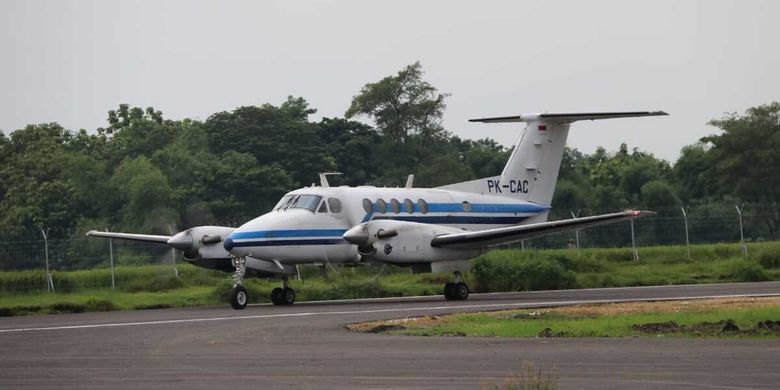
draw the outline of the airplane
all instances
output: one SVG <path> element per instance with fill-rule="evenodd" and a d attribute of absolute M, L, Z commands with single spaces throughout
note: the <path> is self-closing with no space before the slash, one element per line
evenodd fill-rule
<path fill-rule="evenodd" d="M 219 226 L 196 226 L 170 236 L 96 231 L 87 232 L 88 236 L 166 244 L 183 252 L 184 259 L 194 265 L 233 273 L 233 287 L 230 302 L 233 309 L 245 309 L 248 299 L 243 283 L 245 277 L 280 277 L 282 285 L 271 292 L 271 302 L 276 305 L 289 305 L 295 302 L 296 294 L 289 284 L 289 277 L 295 274 L 297 265 L 310 263 L 357 264 L 369 262 L 409 267 L 415 272 L 452 272 L 453 281 L 445 284 L 442 295 L 448 300 L 466 300 L 471 291 L 461 275 L 471 267 L 470 260 L 498 246 L 546 235 L 653 215 L 652 211 L 630 210 L 593 216 L 553 221 L 547 220 L 570 125 L 575 121 L 669 115 L 662 111 L 635 111 L 630 112 L 556 113 L 538 113 L 475 119 L 470 122 L 493 123 L 525 122 L 526 126 L 500 175 L 430 188 L 414 188 L 411 174 L 403 188 L 380 188 L 372 186 L 329 186 L 328 173 L 320 173 L 320 185 L 301 188 L 285 194 L 272 210 L 235 228 Z"/>

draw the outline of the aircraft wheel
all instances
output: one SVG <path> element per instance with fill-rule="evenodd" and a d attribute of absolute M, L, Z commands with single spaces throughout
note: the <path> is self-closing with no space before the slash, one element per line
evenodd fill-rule
<path fill-rule="evenodd" d="M 295 301 L 296 295 L 294 289 L 288 287 L 283 289 L 282 298 L 282 304 L 288 305 L 292 305 Z"/>
<path fill-rule="evenodd" d="M 457 299 L 455 293 L 454 289 L 455 291 L 456 284 L 454 283 L 446 283 L 444 287 L 444 296 L 446 300 L 453 300 Z"/>
<path fill-rule="evenodd" d="M 274 305 L 280 305 L 284 304 L 284 298 L 283 300 L 284 290 L 281 288 L 277 287 L 272 290 L 271 295 L 271 300 Z"/>
<path fill-rule="evenodd" d="M 465 300 L 468 298 L 469 294 L 469 290 L 468 286 L 464 283 L 460 282 L 455 284 L 455 286 L 452 291 L 453 291 L 453 294 L 457 300 Z"/>
<path fill-rule="evenodd" d="M 245 288 L 241 285 L 237 285 L 233 287 L 231 295 L 231 305 L 234 309 L 239 310 L 244 309 L 247 304 L 247 293 Z"/>

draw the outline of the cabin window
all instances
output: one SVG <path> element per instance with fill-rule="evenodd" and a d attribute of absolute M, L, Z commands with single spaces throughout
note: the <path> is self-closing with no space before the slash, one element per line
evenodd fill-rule
<path fill-rule="evenodd" d="M 342 208 L 342 205 L 339 199 L 335 198 L 328 198 L 328 205 L 332 213 L 340 213 Z"/>
<path fill-rule="evenodd" d="M 464 201 L 463 203 L 462 201 L 463 211 L 466 212 L 470 212 L 472 211 L 472 207 L 470 203 L 466 201 Z"/>
<path fill-rule="evenodd" d="M 400 202 L 396 199 L 392 198 L 390 202 L 391 210 L 392 208 L 393 213 L 397 214 L 400 213 Z"/>
<path fill-rule="evenodd" d="M 429 210 L 428 203 L 423 199 L 418 199 L 418 206 L 420 210 L 423 214 L 426 214 Z"/>
<path fill-rule="evenodd" d="M 412 214 L 414 211 L 414 203 L 409 199 L 404 199 L 404 201 L 405 211 L 410 214 Z"/>
<path fill-rule="evenodd" d="M 327 213 L 328 209 L 327 211 L 326 201 L 323 200 L 319 208 L 318 212 L 321 213 Z"/>
<path fill-rule="evenodd" d="M 376 203 L 377 204 L 377 208 L 380 213 L 386 213 L 387 211 L 387 206 L 386 202 L 382 199 L 378 199 Z"/>
<path fill-rule="evenodd" d="M 321 196 L 313 195 L 300 195 L 293 203 L 290 207 L 293 208 L 302 208 L 314 212 L 316 208 L 319 204 L 322 198 Z"/>
<path fill-rule="evenodd" d="M 373 206 L 372 202 L 368 199 L 363 199 L 362 202 L 363 207 L 366 213 L 372 213 L 373 211 Z"/>

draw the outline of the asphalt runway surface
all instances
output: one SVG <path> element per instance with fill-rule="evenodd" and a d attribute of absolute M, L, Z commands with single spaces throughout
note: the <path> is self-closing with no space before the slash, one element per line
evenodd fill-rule
<path fill-rule="evenodd" d="M 780 340 L 732 339 L 607 338 L 509 339 L 478 337 L 415 337 L 356 333 L 345 329 L 345 324 L 362 321 L 459 312 L 639 300 L 685 299 L 713 296 L 751 296 L 780 295 L 780 282 L 624 288 L 488 294 L 473 294 L 467 301 L 447 302 L 441 296 L 306 303 L 285 307 L 255 305 L 239 312 L 227 307 L 192 308 L 0 318 L 0 389 L 27 388 L 102 388 L 216 389 L 271 388 L 475 388 L 518 372 L 525 361 L 556 374 L 560 388 L 613 389 L 676 389 L 699 388 L 726 389 L 780 389 Z"/>

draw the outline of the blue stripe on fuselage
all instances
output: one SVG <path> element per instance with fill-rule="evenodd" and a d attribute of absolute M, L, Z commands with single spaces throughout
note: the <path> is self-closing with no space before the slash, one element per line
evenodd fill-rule
<path fill-rule="evenodd" d="M 417 216 L 391 215 L 380 215 L 374 217 L 373 220 L 393 220 L 411 222 L 435 224 L 479 224 L 508 225 L 517 224 L 528 218 L 528 216 L 515 216 L 511 217 L 495 216 L 450 216 L 444 215 L 440 216 L 424 215 Z"/>
<path fill-rule="evenodd" d="M 274 240 L 250 241 L 234 242 L 232 247 L 251 247 L 274 246 L 310 245 L 322 245 L 351 244 L 341 238 L 335 239 L 311 239 L 289 240 Z"/>
<path fill-rule="evenodd" d="M 542 206 L 530 204 L 487 204 L 473 203 L 471 205 L 471 212 L 478 213 L 537 213 L 549 210 L 550 206 Z M 464 212 L 463 203 L 431 203 L 429 206 L 429 212 Z"/>
<path fill-rule="evenodd" d="M 228 237 L 234 240 L 241 239 L 264 238 L 280 238 L 303 237 L 340 237 L 347 231 L 344 229 L 289 229 L 285 230 L 270 230 L 260 231 L 238 232 L 233 233 Z"/>

